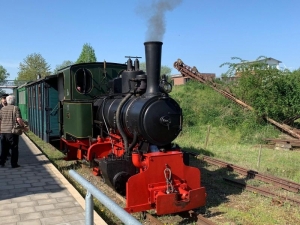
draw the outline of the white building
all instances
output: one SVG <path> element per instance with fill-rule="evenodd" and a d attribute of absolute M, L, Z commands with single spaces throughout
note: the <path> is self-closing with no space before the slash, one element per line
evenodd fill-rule
<path fill-rule="evenodd" d="M 279 64 L 283 62 L 273 58 L 268 57 L 270 58 L 265 58 L 260 60 L 250 61 L 246 61 L 239 63 L 237 63 L 235 67 L 236 71 L 236 75 L 234 76 L 238 77 L 239 75 L 239 71 L 240 73 L 243 68 L 243 65 L 247 65 L 248 66 L 252 64 L 261 63 L 263 63 L 267 65 L 267 68 L 275 68 L 279 70 L 280 68 Z"/>

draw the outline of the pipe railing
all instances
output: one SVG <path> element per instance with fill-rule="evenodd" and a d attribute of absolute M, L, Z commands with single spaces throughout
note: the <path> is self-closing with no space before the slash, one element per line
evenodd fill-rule
<path fill-rule="evenodd" d="M 88 181 L 73 170 L 70 170 L 69 173 L 71 176 L 73 178 L 87 190 L 85 201 L 85 224 L 88 225 L 93 225 L 94 218 L 93 217 L 93 211 L 94 205 L 93 200 L 93 196 L 97 199 L 117 217 L 126 225 L 141 225 L 141 223 L 135 218 L 121 207 L 118 205 L 98 189 Z"/>

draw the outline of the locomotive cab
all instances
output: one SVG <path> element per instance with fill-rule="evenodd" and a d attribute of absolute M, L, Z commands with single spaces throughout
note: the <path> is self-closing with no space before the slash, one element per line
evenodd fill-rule
<path fill-rule="evenodd" d="M 109 88 L 109 81 L 119 76 L 120 73 L 126 68 L 125 64 L 110 63 L 104 62 L 96 62 L 94 63 L 82 63 L 69 66 L 60 70 L 58 74 L 58 84 L 60 107 L 60 115 L 59 119 L 61 134 L 64 139 L 76 142 L 81 140 L 84 141 L 91 138 L 95 138 L 97 134 L 94 134 L 94 112 L 93 103 L 95 98 L 102 95 L 107 95 Z M 66 156 L 70 159 L 77 158 L 77 154 Z M 82 120 L 85 115 L 86 120 Z"/>

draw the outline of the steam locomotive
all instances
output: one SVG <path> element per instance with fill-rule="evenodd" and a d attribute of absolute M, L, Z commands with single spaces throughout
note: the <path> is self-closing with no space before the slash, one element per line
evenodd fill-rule
<path fill-rule="evenodd" d="M 193 209 L 205 205 L 206 193 L 200 182 L 200 171 L 196 168 L 189 166 L 189 156 L 182 151 L 179 146 L 172 144 L 182 129 L 182 110 L 176 101 L 168 95 L 172 88 L 165 76 L 160 77 L 162 42 L 145 42 L 146 69 L 147 74 L 139 69 L 139 61 L 137 57 L 132 62 L 132 57 L 128 57 L 127 64 L 109 63 L 84 63 L 72 65 L 62 69 L 58 73 L 17 88 L 19 105 L 24 118 L 27 119 L 31 130 L 42 139 L 48 142 L 60 141 L 60 149 L 66 153 L 66 160 L 85 160 L 91 165 L 94 175 L 100 175 L 105 182 L 119 193 L 126 196 L 126 205 L 125 210 L 131 213 L 155 209 L 158 215 L 174 213 Z"/>

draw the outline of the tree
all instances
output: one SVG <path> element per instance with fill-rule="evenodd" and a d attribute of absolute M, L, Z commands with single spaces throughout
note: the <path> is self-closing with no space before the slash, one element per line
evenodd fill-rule
<path fill-rule="evenodd" d="M 171 70 L 172 71 L 170 67 L 166 66 L 161 66 L 161 75 L 164 74 L 168 76 L 168 78 L 171 74 Z"/>
<path fill-rule="evenodd" d="M 10 74 L 6 72 L 8 71 L 1 65 L 0 66 L 0 81 L 4 81 L 9 75 Z"/>
<path fill-rule="evenodd" d="M 170 84 L 171 82 L 171 68 L 167 66 L 161 66 L 160 75 L 166 74 L 165 75 L 167 76 L 167 80 Z M 145 62 L 141 62 L 140 65 L 140 69 L 146 72 L 146 64 Z"/>
<path fill-rule="evenodd" d="M 77 63 L 81 63 L 96 62 L 97 60 L 94 49 L 92 47 L 90 44 L 87 43 L 83 45 L 83 48 L 81 53 L 79 57 L 76 62 Z"/>
<path fill-rule="evenodd" d="M 9 78 L 9 73 L 7 73 L 7 71 L 1 64 L 0 67 L 0 82 L 4 81 L 8 76 Z M 4 91 L 2 90 L 0 90 L 0 95 L 4 94 Z"/>
<path fill-rule="evenodd" d="M 50 69 L 50 67 L 43 57 L 38 53 L 34 53 L 29 55 L 23 60 L 23 63 L 20 63 L 19 66 L 19 70 L 17 80 L 36 80 L 38 75 L 42 76 L 40 77 L 45 77 L 51 74 Z"/>
<path fill-rule="evenodd" d="M 270 67 L 263 61 L 257 61 L 249 63 L 245 61 L 240 61 L 243 63 L 226 63 L 221 65 L 229 65 L 228 76 L 232 76 L 237 68 L 239 69 L 238 74 L 239 76 L 236 83 L 233 83 L 231 89 L 238 98 L 244 101 L 253 107 L 259 116 L 267 116 L 280 122 L 294 118 L 299 117 L 300 107 L 300 80 L 299 71 L 280 70 Z"/>
<path fill-rule="evenodd" d="M 161 66 L 160 75 L 164 75 L 163 74 L 167 75 L 168 78 L 171 74 L 171 68 L 167 66 Z M 140 64 L 140 68 L 141 70 L 146 71 L 146 64 L 145 62 L 141 62 Z"/>
<path fill-rule="evenodd" d="M 64 61 L 60 64 L 58 65 L 56 65 L 56 67 L 53 72 L 53 74 L 56 74 L 58 71 L 59 70 L 63 68 L 71 65 L 75 63 L 69 60 L 66 60 Z"/>

